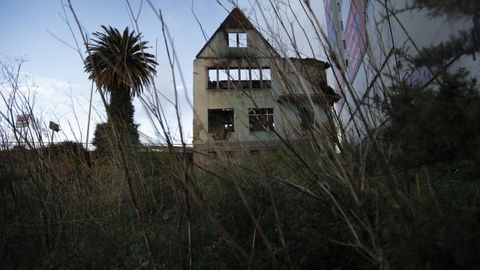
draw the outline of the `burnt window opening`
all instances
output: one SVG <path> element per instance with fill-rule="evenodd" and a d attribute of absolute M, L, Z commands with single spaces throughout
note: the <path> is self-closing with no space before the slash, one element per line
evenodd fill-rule
<path fill-rule="evenodd" d="M 221 140 L 229 138 L 229 137 L 234 130 L 234 112 L 233 108 L 225 108 L 221 109 L 208 109 L 208 133 L 212 134 L 212 137 L 217 140 Z"/>
<path fill-rule="evenodd" d="M 261 86 L 261 73 L 259 68 L 251 68 L 251 82 L 252 88 L 260 88 Z"/>
<path fill-rule="evenodd" d="M 253 132 L 260 131 L 270 131 L 274 130 L 275 122 L 274 124 L 274 119 L 273 108 L 250 108 L 249 111 L 249 130 Z"/>
<path fill-rule="evenodd" d="M 229 74 L 228 72 L 230 83 L 229 88 L 233 89 L 237 89 L 239 85 L 239 78 L 240 80 L 239 69 L 237 68 L 233 67 L 228 70 Z"/>
<path fill-rule="evenodd" d="M 262 67 L 261 72 L 262 77 L 261 78 L 261 83 L 262 83 L 261 87 L 264 88 L 271 88 L 271 71 L 269 67 Z"/>
<path fill-rule="evenodd" d="M 307 106 L 301 106 L 299 109 L 300 124 L 302 129 L 305 130 L 309 130 L 316 126 L 316 124 L 314 114 L 311 107 Z"/>
<path fill-rule="evenodd" d="M 242 88 L 243 89 L 247 89 L 251 88 L 250 69 L 248 68 L 240 68 L 239 71 L 239 78 L 238 87 Z"/>
<path fill-rule="evenodd" d="M 209 67 L 207 70 L 208 75 L 207 86 L 208 89 L 254 89 L 271 88 L 271 71 L 269 67 L 264 67 L 260 68 L 254 67 L 232 67 L 228 68 L 222 67 Z"/>
<path fill-rule="evenodd" d="M 243 32 L 229 32 L 228 35 L 228 47 L 233 48 L 246 48 L 247 46 L 247 33 Z"/>
<path fill-rule="evenodd" d="M 228 89 L 229 87 L 229 70 L 226 68 L 219 68 L 217 72 L 218 76 L 218 83 L 219 89 Z"/>
<path fill-rule="evenodd" d="M 215 89 L 219 87 L 218 73 L 218 69 L 216 68 L 208 68 L 208 88 L 211 89 Z"/>

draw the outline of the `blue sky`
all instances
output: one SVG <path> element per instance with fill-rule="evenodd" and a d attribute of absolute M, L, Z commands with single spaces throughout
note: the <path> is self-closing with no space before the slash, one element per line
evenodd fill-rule
<path fill-rule="evenodd" d="M 62 1 L 58 0 L 0 0 L 0 61 L 8 61 L 9 58 L 22 57 L 27 60 L 22 69 L 22 73 L 34 81 L 38 92 L 35 112 L 46 122 L 52 120 L 60 124 L 62 131 L 56 137 L 56 141 L 68 139 L 84 141 L 87 122 L 88 103 L 91 84 L 83 70 L 83 63 L 78 53 L 63 42 L 74 46 L 74 39 L 63 17 Z M 195 56 L 205 43 L 205 39 L 192 13 L 192 6 L 209 38 L 228 14 L 227 9 L 232 9 L 232 4 L 227 1 L 220 1 L 224 8 L 215 0 L 151 0 L 157 10 L 161 9 L 172 38 L 179 59 L 178 63 L 185 79 L 185 86 L 177 82 L 180 92 L 182 124 L 184 128 L 187 141 L 191 141 L 193 112 L 187 101 L 188 96 L 191 100 L 192 82 L 192 67 Z M 88 34 L 100 30 L 100 25 L 109 25 L 123 30 L 126 26 L 132 27 L 128 14 L 126 2 L 122 0 L 71 0 L 84 30 Z M 139 27 L 145 40 L 149 41 L 153 54 L 157 46 L 158 69 L 156 83 L 159 90 L 167 97 L 173 97 L 173 86 L 164 46 L 160 22 L 147 1 L 143 1 L 139 21 Z M 159 141 L 152 129 L 150 121 L 140 103 L 137 99 L 134 103 L 136 108 L 135 121 L 140 124 L 140 131 Z M 97 93 L 94 93 L 93 105 L 96 109 L 92 116 L 91 134 L 96 123 L 101 122 L 106 118 Z M 165 109 L 173 134 L 178 136 L 177 124 L 174 115 L 173 107 L 166 105 Z M 248 0 L 240 0 L 239 4 L 249 16 L 256 11 L 250 7 Z M 141 0 L 130 0 L 132 7 L 136 13 L 140 8 Z M 81 39 L 68 9 L 67 15 L 73 26 L 78 39 Z M 314 8 L 323 11 L 319 3 Z"/>

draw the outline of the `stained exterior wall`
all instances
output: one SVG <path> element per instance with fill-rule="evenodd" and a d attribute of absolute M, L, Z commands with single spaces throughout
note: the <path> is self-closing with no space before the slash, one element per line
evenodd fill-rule
<path fill-rule="evenodd" d="M 298 140 L 305 135 L 302 129 L 298 109 L 288 102 L 278 102 L 281 96 L 287 94 L 303 95 L 308 96 L 319 91 L 321 85 L 326 83 L 326 77 L 325 73 L 326 63 L 312 59 L 282 59 L 260 34 L 255 29 L 236 25 L 229 27 L 228 18 L 200 52 L 194 62 L 194 113 L 193 142 L 196 153 L 201 152 L 206 154 L 214 152 L 225 151 L 244 153 L 254 150 L 274 147 L 279 140 L 279 136 L 287 140 Z M 237 67 L 270 68 L 271 78 L 271 87 L 255 88 L 250 87 L 230 89 L 209 89 L 208 84 L 209 68 L 220 68 Z M 216 141 L 208 131 L 208 109 L 234 108 L 234 124 L 235 130 L 225 139 Z M 249 108 L 273 108 L 275 131 L 249 131 Z M 233 48 L 228 46 L 228 32 L 246 32 L 248 48 Z M 325 122 L 328 118 L 323 105 L 312 101 L 317 122 Z M 201 159 L 198 154 L 193 158 L 197 160 Z M 306 102 L 310 102 L 307 98 Z"/>

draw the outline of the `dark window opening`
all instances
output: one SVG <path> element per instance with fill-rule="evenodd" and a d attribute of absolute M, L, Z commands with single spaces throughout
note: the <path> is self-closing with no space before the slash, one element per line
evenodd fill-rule
<path fill-rule="evenodd" d="M 233 108 L 226 108 L 222 109 L 208 109 L 208 133 L 212 134 L 212 137 L 216 140 L 221 140 L 228 139 L 232 132 L 234 132 L 234 112 Z"/>
<path fill-rule="evenodd" d="M 315 118 L 312 109 L 309 107 L 303 106 L 299 108 L 299 114 L 301 123 L 300 123 L 303 130 L 307 130 L 312 129 L 315 125 Z"/>
<path fill-rule="evenodd" d="M 274 119 L 273 108 L 250 108 L 249 111 L 249 130 L 254 132 L 257 131 L 270 131 L 274 130 Z"/>

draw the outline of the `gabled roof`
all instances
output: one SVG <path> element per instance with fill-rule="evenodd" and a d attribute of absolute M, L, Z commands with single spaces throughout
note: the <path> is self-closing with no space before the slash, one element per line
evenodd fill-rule
<path fill-rule="evenodd" d="M 217 33 L 222 31 L 224 32 L 228 29 L 234 29 L 251 30 L 255 31 L 264 43 L 278 56 L 280 55 L 263 36 L 253 25 L 243 12 L 236 6 L 229 14 L 219 27 L 205 44 L 199 52 L 197 53 L 196 58 L 200 57 L 202 53 L 208 46 Z"/>

